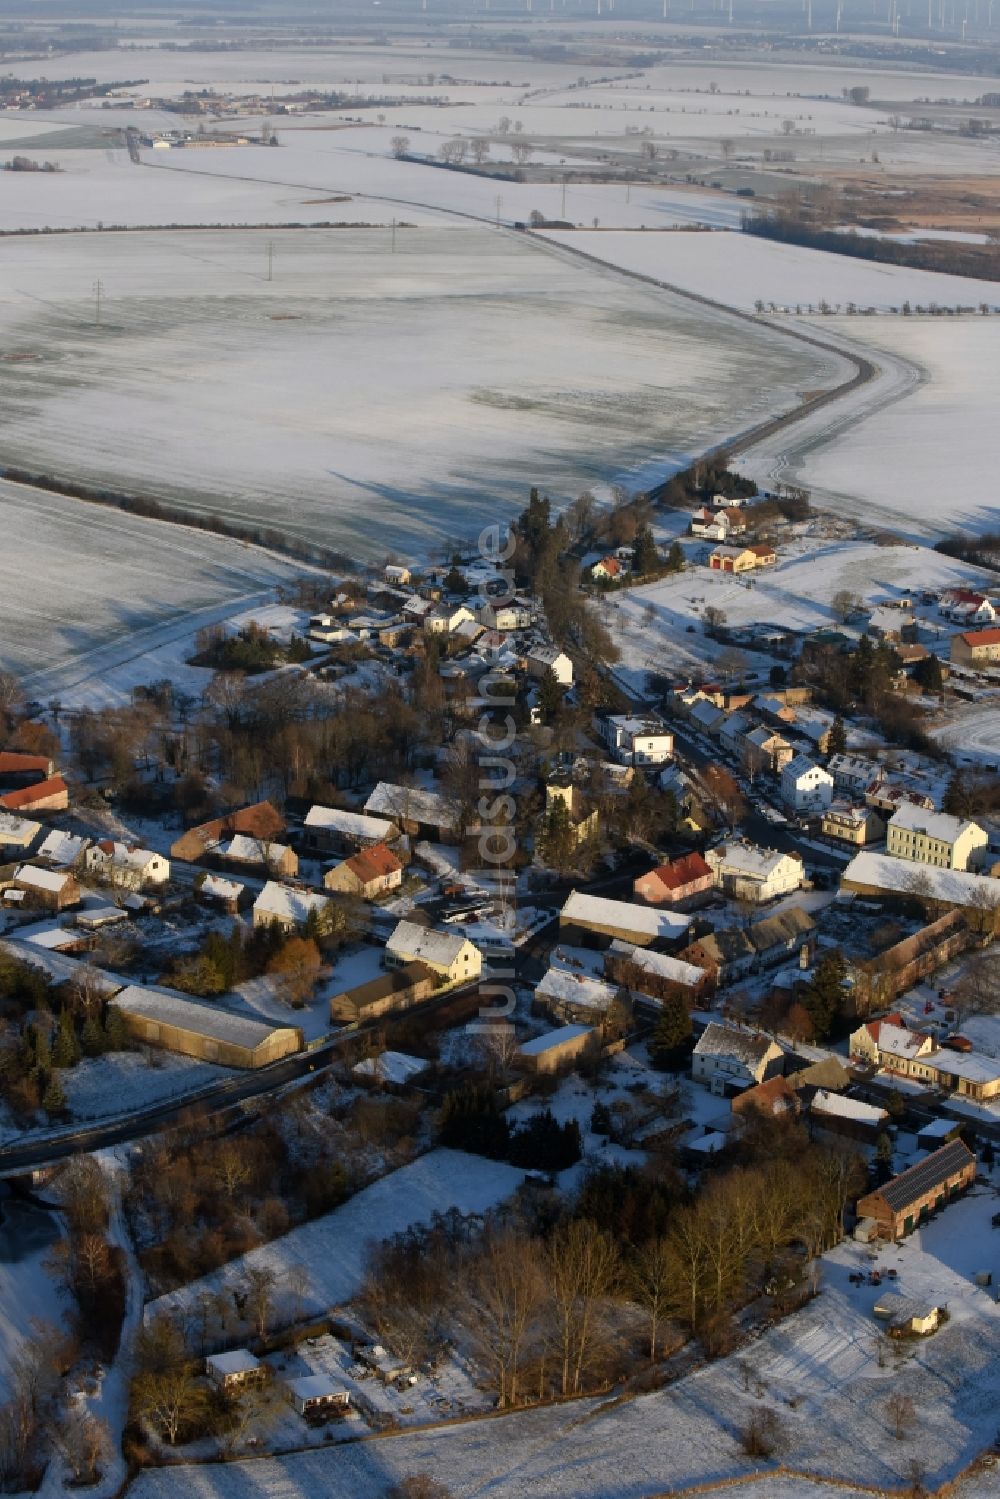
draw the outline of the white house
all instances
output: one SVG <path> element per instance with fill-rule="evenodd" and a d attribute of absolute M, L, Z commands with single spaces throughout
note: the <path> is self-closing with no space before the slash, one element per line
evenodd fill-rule
<path fill-rule="evenodd" d="M 846 753 L 839 753 L 831 756 L 827 764 L 827 769 L 833 777 L 835 786 L 841 790 L 862 793 L 881 775 L 882 769 L 878 762 L 865 757 Z"/>
<path fill-rule="evenodd" d="M 113 885 L 137 890 L 150 885 L 166 884 L 170 876 L 170 863 L 165 857 L 151 850 L 111 840 L 102 840 L 88 847 L 84 855 L 84 867 L 87 874 L 106 880 Z"/>
<path fill-rule="evenodd" d="M 411 570 L 407 567 L 402 565 L 386 564 L 384 571 L 385 582 L 394 585 L 405 585 L 410 583 L 412 577 Z"/>
<path fill-rule="evenodd" d="M 797 812 L 808 811 L 820 812 L 829 807 L 834 795 L 834 778 L 829 772 L 802 755 L 798 755 L 785 766 L 781 774 L 781 796 L 786 807 Z"/>
<path fill-rule="evenodd" d="M 304 890 L 298 890 L 274 881 L 267 881 L 254 903 L 253 910 L 253 924 L 255 928 L 264 927 L 276 923 L 288 932 L 305 927 L 313 913 L 321 923 L 330 905 L 330 901 L 324 896 Z"/>
<path fill-rule="evenodd" d="M 599 721 L 598 728 L 610 751 L 620 763 L 638 766 L 665 765 L 673 756 L 673 735 L 658 719 L 613 715 Z"/>
<path fill-rule="evenodd" d="M 301 1417 L 312 1417 L 347 1411 L 350 1406 L 349 1392 L 334 1384 L 326 1375 L 312 1374 L 285 1381 L 285 1386 L 290 1402 Z"/>
<path fill-rule="evenodd" d="M 692 1058 L 692 1078 L 711 1087 L 711 1091 L 721 1096 L 765 1081 L 783 1072 L 783 1051 L 771 1037 L 710 1022 L 695 1046 Z"/>
<path fill-rule="evenodd" d="M 452 983 L 468 981 L 478 977 L 482 970 L 482 953 L 469 939 L 457 934 L 440 932 L 405 920 L 399 922 L 386 943 L 384 958 L 386 967 L 402 967 L 415 962 L 422 963 Z"/>
<path fill-rule="evenodd" d="M 461 624 L 475 619 L 474 614 L 463 604 L 452 605 L 440 603 L 424 617 L 423 624 L 425 633 L 431 635 L 452 634 Z"/>
<path fill-rule="evenodd" d="M 488 599 L 477 610 L 479 621 L 485 628 L 505 633 L 530 627 L 532 620 L 532 611 L 528 604 L 518 599 Z"/>
<path fill-rule="evenodd" d="M 712 869 L 715 887 L 731 897 L 760 903 L 798 889 L 803 882 L 804 868 L 801 856 L 761 848 L 743 839 L 736 839 L 705 851 L 704 858 Z"/>
<path fill-rule="evenodd" d="M 570 658 L 557 647 L 551 646 L 537 646 L 529 651 L 527 657 L 528 672 L 531 676 L 539 679 L 545 676 L 547 671 L 552 671 L 559 685 L 569 687 L 573 682 L 573 667 Z"/>

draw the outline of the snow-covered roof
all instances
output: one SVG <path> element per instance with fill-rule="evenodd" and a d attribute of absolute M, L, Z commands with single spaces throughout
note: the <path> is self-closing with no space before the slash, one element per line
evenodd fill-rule
<path fill-rule="evenodd" d="M 762 848 L 742 839 L 737 839 L 713 849 L 707 850 L 705 854 L 706 861 L 714 867 L 721 867 L 725 872 L 744 877 L 766 880 L 789 855 L 776 850 Z"/>
<path fill-rule="evenodd" d="M 648 974 L 689 987 L 696 987 L 705 980 L 705 969 L 671 956 L 636 947 L 616 939 L 612 944 L 610 951 L 621 956 Z"/>
<path fill-rule="evenodd" d="M 134 869 L 140 871 L 144 870 L 150 862 L 160 857 L 152 850 L 114 840 L 103 840 L 94 846 L 89 852 L 96 858 L 98 851 L 106 858 L 110 858 L 115 865 Z"/>
<path fill-rule="evenodd" d="M 580 1025 L 567 1025 L 545 1033 L 521 1044 L 519 1048 L 522 1055 L 531 1056 L 538 1056 L 550 1050 L 556 1049 L 568 1042 L 593 1033 L 593 1028 Z"/>
<path fill-rule="evenodd" d="M 24 844 L 30 843 L 41 829 L 41 824 L 5 811 L 0 811 L 0 843 L 13 842 Z"/>
<path fill-rule="evenodd" d="M 383 819 L 340 809 L 314 805 L 305 818 L 304 826 L 340 833 L 344 836 L 371 839 L 379 842 L 393 833 L 395 825 Z"/>
<path fill-rule="evenodd" d="M 280 919 L 293 921 L 297 924 L 305 923 L 311 912 L 321 913 L 329 904 L 328 898 L 317 893 L 292 888 L 275 881 L 267 881 L 254 903 L 254 911 Z"/>
<path fill-rule="evenodd" d="M 964 1079 L 972 1083 L 983 1085 L 995 1082 L 1000 1076 L 1000 1061 L 976 1052 L 966 1053 L 958 1052 L 947 1049 L 935 1053 L 932 1060 L 935 1067 L 941 1072 L 945 1072 Z"/>
<path fill-rule="evenodd" d="M 927 1045 L 927 1036 L 921 1033 L 911 1031 L 907 1028 L 883 1021 L 879 1027 L 877 1043 L 880 1054 L 905 1059 L 911 1059 L 920 1055 Z"/>
<path fill-rule="evenodd" d="M 365 804 L 366 812 L 449 829 L 457 826 L 460 818 L 460 809 L 457 804 L 443 794 L 417 788 L 403 786 L 393 783 L 379 782 Z"/>
<path fill-rule="evenodd" d="M 875 1126 L 888 1119 L 887 1110 L 845 1096 L 820 1089 L 813 1097 L 811 1108 L 814 1113 L 836 1116 Z"/>
<path fill-rule="evenodd" d="M 261 863 L 267 862 L 272 864 L 281 860 L 290 850 L 288 845 L 264 841 L 249 837 L 244 834 L 235 834 L 229 844 L 220 850 L 222 857 L 238 862 Z"/>
<path fill-rule="evenodd" d="M 417 1058 L 401 1052 L 388 1050 L 383 1052 L 379 1056 L 366 1058 L 352 1068 L 353 1073 L 358 1076 L 396 1084 L 404 1084 L 427 1069 L 430 1064 L 425 1059 Z"/>
<path fill-rule="evenodd" d="M 115 995 L 110 1002 L 130 1014 L 216 1040 L 252 1049 L 263 1043 L 278 1030 L 285 1028 L 233 1013 L 219 1007 L 201 1004 L 167 990 L 130 985 Z"/>
<path fill-rule="evenodd" d="M 286 1387 L 302 1401 L 327 1398 L 333 1396 L 347 1397 L 347 1392 L 344 1387 L 333 1382 L 326 1374 L 312 1374 L 285 1381 Z"/>
<path fill-rule="evenodd" d="M 211 898 L 223 900 L 237 900 L 242 893 L 245 887 L 242 883 L 224 878 L 215 874 L 207 874 L 201 884 L 200 889 L 202 894 Z"/>
<path fill-rule="evenodd" d="M 439 931 L 404 920 L 399 922 L 386 943 L 386 949 L 410 960 L 423 961 L 435 966 L 450 968 L 468 941 L 467 937 Z"/>
<path fill-rule="evenodd" d="M 66 865 L 74 863 L 88 846 L 91 840 L 87 836 L 77 835 L 53 828 L 47 835 L 38 850 L 38 857 L 47 859 L 57 864 Z"/>
<path fill-rule="evenodd" d="M 693 1050 L 701 1056 L 730 1058 L 737 1059 L 753 1069 L 766 1058 L 769 1052 L 776 1044 L 770 1036 L 748 1032 L 713 1022 L 708 1025 Z"/>
<path fill-rule="evenodd" d="M 991 906 L 1000 905 L 1000 881 L 990 877 L 913 862 L 865 850 L 856 854 L 841 876 L 842 888 L 857 885 L 903 895 L 926 889 L 932 897 L 956 906 L 966 907 L 976 905 L 982 901 Z"/>
<path fill-rule="evenodd" d="M 536 995 L 544 999 L 602 1012 L 606 1011 L 615 998 L 616 988 L 600 979 L 551 967 L 536 987 Z"/>
<path fill-rule="evenodd" d="M 663 911 L 629 902 L 618 901 L 573 890 L 563 906 L 561 915 L 567 922 L 578 921 L 643 934 L 660 940 L 673 940 L 685 935 L 690 925 L 690 917 L 673 912 Z"/>
<path fill-rule="evenodd" d="M 211 1370 L 225 1376 L 253 1372 L 260 1368 L 259 1360 L 247 1349 L 238 1349 L 209 1355 L 205 1362 Z"/>
<path fill-rule="evenodd" d="M 60 927 L 54 927 L 31 933 L 24 940 L 38 947 L 51 951 L 60 951 L 67 950 L 77 945 L 81 940 L 80 934 Z"/>
<path fill-rule="evenodd" d="M 951 844 L 963 833 L 970 828 L 981 831 L 975 823 L 941 812 L 930 812 L 910 802 L 902 802 L 894 813 L 889 824 L 889 828 L 923 833 L 932 838 Z"/>
<path fill-rule="evenodd" d="M 796 781 L 806 776 L 819 774 L 820 778 L 832 784 L 834 779 L 830 774 L 807 756 L 800 754 L 795 756 L 784 768 L 782 774 L 784 779 L 791 781 Z"/>
<path fill-rule="evenodd" d="M 49 870 L 38 868 L 28 865 L 22 865 L 16 870 L 14 878 L 20 885 L 55 893 L 60 892 L 70 877 L 66 872 Z"/>

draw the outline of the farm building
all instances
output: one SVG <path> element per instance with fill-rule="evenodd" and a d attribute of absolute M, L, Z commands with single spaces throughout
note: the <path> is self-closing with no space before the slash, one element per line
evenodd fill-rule
<path fill-rule="evenodd" d="M 43 907 L 48 910 L 59 911 L 80 903 L 80 886 L 71 872 L 42 869 L 29 865 L 21 865 L 16 871 L 13 880 L 14 888 L 25 893 L 26 903 Z"/>
<path fill-rule="evenodd" d="M 705 968 L 676 957 L 636 947 L 626 942 L 614 941 L 605 957 L 605 973 L 617 984 L 639 994 L 658 1000 L 681 997 L 690 1005 L 696 1004 L 712 987 L 712 976 Z"/>
<path fill-rule="evenodd" d="M 461 810 L 458 804 L 443 794 L 393 783 L 379 782 L 365 804 L 365 812 L 374 817 L 387 819 L 409 834 L 443 842 L 456 841 L 463 834 Z"/>
<path fill-rule="evenodd" d="M 892 1242 L 909 1233 L 929 1216 L 931 1212 L 942 1207 L 970 1185 L 975 1179 L 976 1157 L 961 1140 L 954 1140 L 928 1155 L 925 1159 L 857 1201 L 857 1217 L 874 1219 L 879 1237 Z"/>
<path fill-rule="evenodd" d="M 573 932 L 594 946 L 594 939 L 606 939 L 606 944 L 617 939 L 638 947 L 675 943 L 683 939 L 690 925 L 689 918 L 670 911 L 660 911 L 647 906 L 590 895 L 573 890 L 563 906 L 559 919 L 560 933 Z"/>
<path fill-rule="evenodd" d="M 257 1069 L 302 1049 L 303 1037 L 300 1028 L 275 1026 L 212 1006 L 201 1004 L 164 990 L 128 986 L 110 1000 L 125 1021 L 127 1031 L 134 1039 L 184 1055 L 230 1067 Z"/>
<path fill-rule="evenodd" d="M 188 862 L 197 862 L 224 842 L 239 833 L 262 842 L 274 841 L 285 829 L 285 821 L 269 801 L 263 801 L 237 810 L 187 830 L 171 846 L 170 853 L 173 858 Z"/>
<path fill-rule="evenodd" d="M 1000 628 L 987 628 L 980 630 L 960 633 L 952 638 L 950 648 L 950 659 L 953 664 L 974 669 L 985 667 L 1000 662 Z"/>
<path fill-rule="evenodd" d="M 46 756 L 14 751 L 0 751 L 0 780 L 7 784 L 20 785 L 47 780 L 52 777 L 55 771 L 54 762 Z"/>
<path fill-rule="evenodd" d="M 879 898 L 893 904 L 910 905 L 919 894 L 922 901 L 924 893 L 940 907 L 965 910 L 977 931 L 987 932 L 1000 930 L 1000 880 L 959 870 L 921 866 L 919 872 L 921 883 L 918 891 L 914 884 L 916 872 L 911 862 L 865 850 L 855 855 L 841 877 L 841 890 Z"/>
<path fill-rule="evenodd" d="M 888 1113 L 884 1109 L 819 1088 L 814 1095 L 810 1107 L 810 1118 L 814 1128 L 826 1133 L 873 1145 L 888 1126 Z"/>
<path fill-rule="evenodd" d="M 69 789 L 61 775 L 54 775 L 37 783 L 10 791 L 0 797 L 0 810 L 19 813 L 29 813 L 45 811 L 59 811 L 69 809 Z"/>
<path fill-rule="evenodd" d="M 482 968 L 482 953 L 469 939 L 457 934 L 440 932 L 408 921 L 400 921 L 387 941 L 385 949 L 385 962 L 387 967 L 398 968 L 414 963 L 424 964 L 446 981 L 452 983 L 472 980 L 480 975 Z"/>
<path fill-rule="evenodd" d="M 790 1118 L 799 1115 L 802 1107 L 801 1099 L 786 1077 L 778 1075 L 747 1089 L 732 1099 L 733 1114 L 746 1116 L 750 1110 L 773 1118 Z"/>
<path fill-rule="evenodd" d="M 616 998 L 617 989 L 613 985 L 596 978 L 558 968 L 550 968 L 535 988 L 535 1003 L 555 1018 L 567 1024 L 600 1025 Z"/>
<path fill-rule="evenodd" d="M 423 963 L 411 962 L 332 996 L 329 1003 L 331 1022 L 346 1024 L 404 1010 L 427 999 L 438 987 L 438 975 Z"/>
<path fill-rule="evenodd" d="M 580 1025 L 567 1025 L 554 1030 L 521 1044 L 518 1049 L 518 1057 L 525 1069 L 539 1073 L 552 1073 L 569 1066 L 583 1056 L 596 1054 L 599 1047 L 599 1033 L 591 1027 Z"/>
<path fill-rule="evenodd" d="M 304 841 L 311 850 L 321 853 L 352 853 L 375 844 L 395 842 L 399 836 L 399 830 L 394 823 L 383 818 L 314 804 L 304 820 Z"/>

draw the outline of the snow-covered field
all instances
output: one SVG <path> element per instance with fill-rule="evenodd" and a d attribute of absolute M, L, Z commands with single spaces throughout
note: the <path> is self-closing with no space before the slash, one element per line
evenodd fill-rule
<path fill-rule="evenodd" d="M 62 1302 L 54 1280 L 43 1267 L 60 1233 L 54 1216 L 32 1206 L 5 1199 L 0 1202 L 0 1374 L 0 1401 L 7 1398 L 10 1361 L 23 1339 L 30 1335 L 32 1322 L 39 1321 L 59 1325 L 69 1304 Z"/>
<path fill-rule="evenodd" d="M 919 383 L 905 399 L 883 406 L 831 441 L 797 455 L 798 433 L 790 434 L 791 471 L 813 490 L 815 503 L 860 516 L 873 512 L 907 533 L 935 533 L 964 528 L 979 531 L 998 528 L 1000 505 L 994 488 L 982 479 L 992 471 L 996 453 L 996 413 L 1000 407 L 1000 317 L 963 319 L 905 318 L 870 321 L 855 318 L 840 324 L 841 332 L 881 361 L 900 358 L 923 371 Z"/>
<path fill-rule="evenodd" d="M 819 312 L 823 302 L 836 312 L 853 303 L 859 308 L 900 309 L 907 300 L 913 308 L 939 306 L 977 308 L 981 302 L 1000 310 L 1000 283 L 876 263 L 797 246 L 776 243 L 737 232 L 645 233 L 627 230 L 600 231 L 546 231 L 546 237 L 613 264 L 749 312 L 759 302 L 790 312 Z M 844 329 L 854 331 L 854 319 Z"/>
<path fill-rule="evenodd" d="M 914 1463 L 920 1464 L 925 1484 L 936 1486 L 966 1466 L 995 1437 L 1000 1390 L 1000 1307 L 971 1281 L 990 1245 L 990 1217 L 998 1202 L 992 1189 L 979 1189 L 897 1248 L 881 1250 L 882 1268 L 897 1267 L 901 1293 L 947 1304 L 951 1319 L 933 1338 L 899 1346 L 880 1369 L 872 1307 L 880 1292 L 849 1285 L 849 1271 L 868 1262 L 865 1250 L 849 1241 L 824 1258 L 821 1295 L 755 1342 L 749 1359 L 760 1394 L 744 1388 L 739 1355 L 709 1365 L 662 1392 L 615 1404 L 593 1400 L 340 1448 L 321 1455 L 299 1455 L 246 1467 L 169 1469 L 141 1475 L 132 1491 L 137 1499 L 225 1499 L 252 1490 L 262 1496 L 309 1495 L 311 1499 L 380 1495 L 387 1484 L 410 1472 L 430 1471 L 461 1499 L 486 1493 L 504 1499 L 641 1499 L 695 1484 L 711 1487 L 756 1469 L 740 1452 L 739 1433 L 749 1413 L 765 1404 L 776 1412 L 787 1434 L 783 1462 L 804 1476 L 783 1488 L 770 1478 L 723 1492 L 770 1499 L 820 1499 L 827 1486 L 807 1482 L 808 1475 L 899 1492 L 911 1481 Z M 917 1421 L 904 1439 L 898 1440 L 884 1402 L 896 1393 L 912 1397 Z"/>
<path fill-rule="evenodd" d="M 31 694 L 70 693 L 76 685 L 114 667 L 128 675 L 126 663 L 134 662 L 137 682 L 173 674 L 169 659 L 155 657 L 179 633 L 188 644 L 199 624 L 233 612 L 235 601 L 250 596 L 263 602 L 277 583 L 302 573 L 305 569 L 256 548 L 171 525 L 0 482 L 0 509 L 5 543 L 0 549 L 0 665 L 18 670 Z M 123 681 L 116 700 L 127 694 L 128 684 Z"/>
<path fill-rule="evenodd" d="M 523 1170 L 451 1150 L 437 1149 L 372 1184 L 339 1208 L 226 1265 L 216 1272 L 151 1302 L 147 1308 L 147 1318 L 158 1311 L 191 1308 L 202 1290 L 239 1284 L 249 1265 L 266 1265 L 277 1273 L 278 1319 L 282 1315 L 281 1297 L 290 1269 L 302 1265 L 310 1281 L 302 1301 L 303 1315 L 319 1314 L 351 1298 L 361 1286 L 369 1246 L 453 1206 L 465 1213 L 482 1213 L 510 1195 L 524 1180 Z"/>
<path fill-rule="evenodd" d="M 278 239 L 273 281 L 268 280 L 263 237 L 238 231 L 57 237 L 0 243 L 9 292 L 0 309 L 0 331 L 13 360 L 0 364 L 0 452 L 6 461 L 164 497 L 195 510 L 272 525 L 288 534 L 371 554 L 469 536 L 523 502 L 530 485 L 539 484 L 560 501 L 609 479 L 666 472 L 707 446 L 773 413 L 795 407 L 803 391 L 841 379 L 844 364 L 767 327 L 748 329 L 713 311 L 579 263 L 515 236 L 480 228 L 401 230 L 394 254 L 389 231 L 289 231 Z M 92 282 L 104 284 L 103 323 L 95 326 Z M 107 601 L 119 609 L 142 593 L 134 585 Z M 63 564 L 73 576 L 74 556 L 64 543 Z"/>

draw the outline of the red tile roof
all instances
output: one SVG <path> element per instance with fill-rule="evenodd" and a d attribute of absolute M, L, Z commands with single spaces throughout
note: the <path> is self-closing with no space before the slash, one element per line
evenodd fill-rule
<path fill-rule="evenodd" d="M 46 756 L 3 750 L 0 754 L 0 775 L 23 774 L 37 772 L 42 778 L 51 775 L 52 765 L 51 759 Z"/>
<path fill-rule="evenodd" d="M 68 787 L 61 775 L 55 775 L 33 785 L 10 792 L 0 797 L 0 808 L 10 811 L 15 811 L 33 806 L 41 801 L 64 794 L 68 795 Z"/>
<path fill-rule="evenodd" d="M 364 886 L 376 880 L 392 874 L 402 869 L 402 863 L 383 842 L 362 850 L 345 861 L 346 865 Z"/>
<path fill-rule="evenodd" d="M 669 890 L 675 890 L 701 879 L 712 876 L 712 870 L 699 852 L 693 852 L 656 868 L 653 873 L 662 885 Z"/>
<path fill-rule="evenodd" d="M 1000 628 L 988 628 L 977 631 L 963 632 L 960 637 L 969 647 L 995 645 L 1000 643 Z"/>

